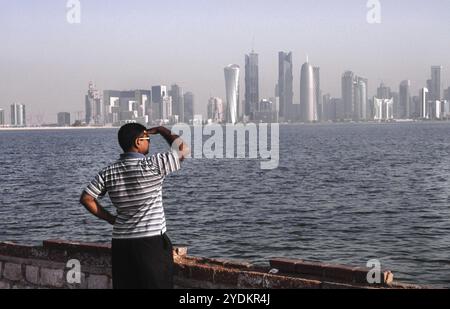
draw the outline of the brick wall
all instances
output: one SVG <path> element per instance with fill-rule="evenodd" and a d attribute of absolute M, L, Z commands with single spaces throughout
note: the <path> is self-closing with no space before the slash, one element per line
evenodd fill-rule
<path fill-rule="evenodd" d="M 309 262 L 298 260 L 278 258 L 271 259 L 269 267 L 260 267 L 254 266 L 249 263 L 228 260 L 193 257 L 187 255 L 187 248 L 177 247 L 174 249 L 175 271 L 175 283 L 177 288 L 233 288 L 278 289 L 283 288 L 304 289 L 349 288 L 422 288 L 418 286 L 408 285 L 393 282 L 393 274 L 387 270 L 382 273 L 382 282 L 377 285 L 368 285 L 366 279 L 368 269 Z M 57 241 L 45 241 L 42 246 L 26 246 L 10 243 L 0 243 L 0 289 L 19 288 L 80 289 L 112 289 L 110 245 Z M 67 266 L 68 260 L 79 260 L 81 267 L 80 282 L 69 284 L 67 278 L 71 276 L 72 265 Z"/>

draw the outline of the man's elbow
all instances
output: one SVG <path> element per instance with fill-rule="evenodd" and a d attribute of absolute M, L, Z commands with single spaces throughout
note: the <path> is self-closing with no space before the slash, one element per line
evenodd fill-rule
<path fill-rule="evenodd" d="M 179 148 L 179 157 L 180 161 L 184 161 L 185 159 L 191 155 L 191 151 L 189 146 L 187 144 L 183 143 Z"/>
<path fill-rule="evenodd" d="M 181 152 L 184 158 L 189 157 L 191 154 L 191 150 L 190 148 L 187 144 L 183 143 L 183 144 L 180 150 L 181 150 Z"/>
<path fill-rule="evenodd" d="M 84 205 L 85 206 L 89 203 L 93 201 L 95 199 L 85 192 L 83 192 L 80 198 L 80 204 Z"/>

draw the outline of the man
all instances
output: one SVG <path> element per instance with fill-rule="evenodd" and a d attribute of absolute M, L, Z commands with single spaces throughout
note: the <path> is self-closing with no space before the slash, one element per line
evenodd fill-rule
<path fill-rule="evenodd" d="M 162 185 L 166 176 L 180 169 L 180 164 L 190 152 L 189 148 L 177 135 L 173 135 L 170 130 L 163 127 L 159 127 L 148 130 L 140 124 L 127 124 L 120 128 L 118 135 L 119 143 L 124 152 L 118 161 L 100 171 L 99 173 L 83 192 L 80 201 L 91 213 L 113 225 L 112 256 L 112 263 L 113 285 L 114 289 L 147 288 L 155 289 L 164 288 L 173 288 L 173 264 L 172 245 L 166 233 L 166 226 L 162 198 Z M 150 136 L 160 134 L 172 147 L 171 151 L 147 157 L 150 147 Z M 107 192 L 117 212 L 117 216 L 112 215 L 99 203 L 98 198 L 104 197 Z"/>

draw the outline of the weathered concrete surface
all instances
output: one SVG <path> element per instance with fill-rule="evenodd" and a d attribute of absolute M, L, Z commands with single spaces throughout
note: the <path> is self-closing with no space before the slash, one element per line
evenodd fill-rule
<path fill-rule="evenodd" d="M 260 289 L 314 289 L 345 288 L 418 289 L 423 287 L 398 283 L 393 281 L 393 274 L 389 271 L 382 271 L 382 282 L 375 285 L 368 284 L 366 280 L 368 269 L 341 265 L 334 265 L 293 259 L 275 258 L 270 260 L 270 267 L 258 267 L 246 262 L 228 260 L 193 257 L 187 255 L 187 247 L 175 247 L 173 252 L 175 263 L 175 283 L 177 288 L 232 288 L 245 289 L 249 288 Z M 26 246 L 10 243 L 0 243 L 0 289 L 19 288 L 93 289 L 111 289 L 112 283 L 110 246 L 103 244 L 83 243 L 54 240 L 44 242 L 42 246 Z M 69 260 L 76 260 L 80 262 L 79 276 L 74 276 L 74 269 L 67 266 Z M 73 278 L 80 278 L 79 282 L 73 282 Z"/>

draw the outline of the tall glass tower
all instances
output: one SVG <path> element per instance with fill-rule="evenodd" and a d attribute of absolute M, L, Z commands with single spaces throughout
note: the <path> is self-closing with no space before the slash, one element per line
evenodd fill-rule
<path fill-rule="evenodd" d="M 279 117 L 284 119 L 288 121 L 290 109 L 293 104 L 293 71 L 292 52 L 287 53 L 283 52 L 279 52 L 279 70 L 278 89 L 279 99 L 280 97 L 279 106 Z"/>
<path fill-rule="evenodd" d="M 441 99 L 441 76 L 442 66 L 432 66 L 431 69 L 431 83 L 429 91 L 430 93 L 430 99 L 435 101 Z"/>
<path fill-rule="evenodd" d="M 21 104 L 12 104 L 11 107 L 11 125 L 14 126 L 26 126 L 26 122 L 25 105 Z"/>
<path fill-rule="evenodd" d="M 405 80 L 400 83 L 399 90 L 399 115 L 401 119 L 406 119 L 411 117 L 410 103 L 411 99 L 411 95 L 410 90 L 411 84 L 410 80 Z"/>
<path fill-rule="evenodd" d="M 229 123 L 236 124 L 238 120 L 239 108 L 238 110 L 239 98 L 239 77 L 240 67 L 235 64 L 231 64 L 224 68 L 225 78 L 225 85 L 227 105 L 227 117 L 226 121 Z"/>
<path fill-rule="evenodd" d="M 252 118 L 254 113 L 257 109 L 259 101 L 259 76 L 258 59 L 258 55 L 252 51 L 251 53 L 245 56 L 245 100 L 244 115 Z"/>
<path fill-rule="evenodd" d="M 314 74 L 313 67 L 307 62 L 303 64 L 301 69 L 300 96 L 300 115 L 303 122 L 312 122 L 317 121 L 317 113 L 315 103 L 315 98 L 316 94 L 314 90 Z"/>

